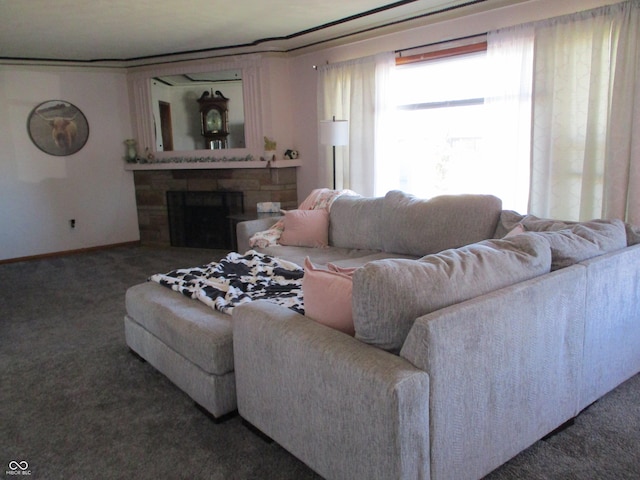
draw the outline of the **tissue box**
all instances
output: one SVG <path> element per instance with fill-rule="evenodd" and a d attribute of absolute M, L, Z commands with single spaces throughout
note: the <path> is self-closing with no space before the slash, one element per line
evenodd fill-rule
<path fill-rule="evenodd" d="M 279 213 L 281 209 L 281 203 L 279 202 L 261 202 L 257 203 L 257 212 L 260 213 Z"/>

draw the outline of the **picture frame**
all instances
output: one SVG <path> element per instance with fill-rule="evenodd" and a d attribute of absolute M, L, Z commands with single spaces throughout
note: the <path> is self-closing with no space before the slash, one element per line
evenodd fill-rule
<path fill-rule="evenodd" d="M 68 101 L 60 100 L 48 100 L 38 105 L 30 112 L 27 122 L 27 129 L 31 140 L 39 149 L 48 154 L 56 156 L 66 156 L 74 154 L 84 147 L 89 137 L 89 125 L 82 111 Z"/>

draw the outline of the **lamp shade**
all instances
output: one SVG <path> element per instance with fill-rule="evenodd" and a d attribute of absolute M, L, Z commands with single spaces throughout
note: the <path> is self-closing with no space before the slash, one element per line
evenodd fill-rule
<path fill-rule="evenodd" d="M 324 145 L 340 146 L 349 145 L 349 135 L 348 120 L 327 120 L 325 121 L 320 121 L 320 143 Z"/>

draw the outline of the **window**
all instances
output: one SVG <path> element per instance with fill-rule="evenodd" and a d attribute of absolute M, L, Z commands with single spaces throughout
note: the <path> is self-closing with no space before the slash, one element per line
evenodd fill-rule
<path fill-rule="evenodd" d="M 376 193 L 382 195 L 388 190 L 397 189 L 425 198 L 446 194 L 473 193 L 491 193 L 492 179 L 483 161 L 483 145 L 486 127 L 484 102 L 486 62 L 486 50 L 477 52 L 396 66 L 392 79 L 392 111 L 389 124 L 390 135 L 385 135 L 384 148 L 386 153 L 378 171 Z"/>
<path fill-rule="evenodd" d="M 496 195 L 502 199 L 503 207 L 525 212 L 527 208 L 529 159 L 528 152 L 516 161 L 515 156 L 505 146 L 519 140 L 512 127 L 518 122 L 513 113 L 503 108 L 497 109 L 495 90 L 500 81 L 511 80 L 510 71 L 496 72 L 501 66 L 487 56 L 486 43 L 468 46 L 461 55 L 458 48 L 435 58 L 396 65 L 391 78 L 387 134 L 381 134 L 378 147 L 383 153 L 378 157 L 376 167 L 376 195 L 384 195 L 388 190 L 398 189 L 425 198 L 448 194 L 479 193 Z M 526 127 L 527 139 L 530 130 Z"/>
<path fill-rule="evenodd" d="M 479 153 L 482 145 L 482 116 L 484 99 L 483 64 L 485 52 L 463 55 L 396 67 L 393 80 L 394 102 L 396 110 L 394 117 L 395 133 L 393 152 L 396 164 L 396 174 L 388 179 L 396 183 L 394 187 L 426 198 L 440 194 L 470 192 L 476 191 L 473 171 L 478 168 Z"/>

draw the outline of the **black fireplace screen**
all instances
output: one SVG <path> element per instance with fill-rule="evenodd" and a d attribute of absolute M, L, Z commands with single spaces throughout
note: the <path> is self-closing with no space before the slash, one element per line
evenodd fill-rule
<path fill-rule="evenodd" d="M 167 202 L 171 245 L 179 247 L 222 249 L 231 249 L 233 240 L 232 230 L 234 224 L 229 220 L 229 215 L 236 215 L 244 213 L 243 193 L 230 191 L 167 191 Z"/>

